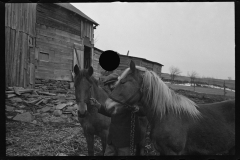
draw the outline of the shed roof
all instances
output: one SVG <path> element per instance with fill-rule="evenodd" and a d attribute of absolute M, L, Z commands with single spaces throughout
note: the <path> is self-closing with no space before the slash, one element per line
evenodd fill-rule
<path fill-rule="evenodd" d="M 82 17 L 88 20 L 94 24 L 98 26 L 99 24 L 89 17 L 82 12 L 78 9 L 69 3 L 53 3 L 67 9 L 75 13 L 76 13 Z"/>
<path fill-rule="evenodd" d="M 126 57 L 127 57 L 140 59 L 150 63 L 154 63 L 161 66 L 165 66 L 161 64 L 160 63 L 148 60 L 144 58 L 137 57 L 129 56 L 117 53 L 121 56 Z M 95 47 L 94 46 L 94 50 L 97 50 L 101 52 L 105 52 L 101 50 Z"/>

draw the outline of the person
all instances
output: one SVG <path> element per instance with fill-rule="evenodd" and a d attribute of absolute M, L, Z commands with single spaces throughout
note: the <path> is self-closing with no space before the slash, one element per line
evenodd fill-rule
<path fill-rule="evenodd" d="M 144 116 L 139 112 L 139 108 L 136 106 L 132 107 L 133 110 L 130 111 L 126 109 L 121 113 L 115 115 L 111 115 L 108 111 L 105 110 L 105 107 L 101 106 L 101 104 L 96 101 L 92 100 L 90 104 L 97 107 L 95 108 L 99 108 L 97 112 L 106 116 L 111 117 L 111 121 L 107 143 L 107 145 L 105 151 L 104 156 L 129 156 L 130 154 L 130 142 L 131 122 L 131 112 L 133 111 L 135 115 L 139 116 Z M 118 76 L 116 73 L 112 73 L 106 77 L 105 78 L 104 83 L 104 87 L 103 89 L 107 91 L 108 94 L 110 94 L 114 87 L 115 82 L 118 80 Z M 138 144 L 141 140 L 140 133 L 140 128 L 138 120 L 139 119 L 135 116 L 135 125 L 134 140 L 134 144 Z"/>

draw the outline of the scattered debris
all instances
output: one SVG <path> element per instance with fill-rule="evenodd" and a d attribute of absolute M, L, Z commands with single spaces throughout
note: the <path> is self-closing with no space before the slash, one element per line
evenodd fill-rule
<path fill-rule="evenodd" d="M 33 116 L 30 114 L 32 113 L 26 112 L 25 113 L 19 114 L 14 117 L 13 120 L 21 121 L 26 122 L 31 122 L 33 120 Z"/>

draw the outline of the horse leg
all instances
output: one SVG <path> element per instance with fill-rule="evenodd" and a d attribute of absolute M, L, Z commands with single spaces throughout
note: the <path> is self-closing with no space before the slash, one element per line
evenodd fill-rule
<path fill-rule="evenodd" d="M 88 156 L 94 156 L 94 135 L 93 134 L 85 133 L 86 140 L 87 142 L 88 152 Z"/>
<path fill-rule="evenodd" d="M 103 136 L 105 137 L 101 137 L 102 151 L 102 155 L 104 155 L 106 147 L 107 139 L 107 137 Z"/>

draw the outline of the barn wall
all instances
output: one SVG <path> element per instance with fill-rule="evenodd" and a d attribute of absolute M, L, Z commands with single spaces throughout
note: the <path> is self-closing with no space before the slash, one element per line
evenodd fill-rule
<path fill-rule="evenodd" d="M 32 3 L 6 3 L 5 6 L 5 69 L 5 73 L 6 86 L 13 86 L 30 87 L 30 88 L 34 87 L 34 73 L 35 59 L 34 55 L 35 51 L 35 39 L 36 35 L 35 31 L 36 15 L 36 4 Z"/>
<path fill-rule="evenodd" d="M 91 28 L 93 27 L 92 24 L 85 22 L 81 17 L 70 11 L 55 4 L 50 4 L 48 3 L 42 4 L 41 3 L 37 5 L 37 18 L 36 31 L 37 35 L 36 40 L 36 46 L 39 50 L 38 51 L 38 60 L 36 72 L 36 78 L 72 81 L 72 72 L 74 64 L 78 62 L 80 66 L 85 66 L 81 63 L 84 63 L 84 45 L 87 45 L 91 47 L 93 40 L 93 34 Z M 87 44 L 85 43 L 88 39 Z"/>
<path fill-rule="evenodd" d="M 161 76 L 161 70 L 162 66 L 156 63 L 146 60 L 145 60 L 141 58 L 133 57 L 129 57 L 124 55 L 120 55 L 120 62 L 119 67 L 114 71 L 120 75 L 125 69 L 129 67 L 130 62 L 132 59 L 135 63 L 137 65 L 145 67 L 150 70 L 152 70 L 160 76 Z M 95 48 L 94 50 L 93 59 L 94 77 L 98 79 L 101 75 L 101 71 L 102 72 L 106 71 L 99 65 L 99 58 L 101 54 L 103 51 L 100 50 Z"/>

